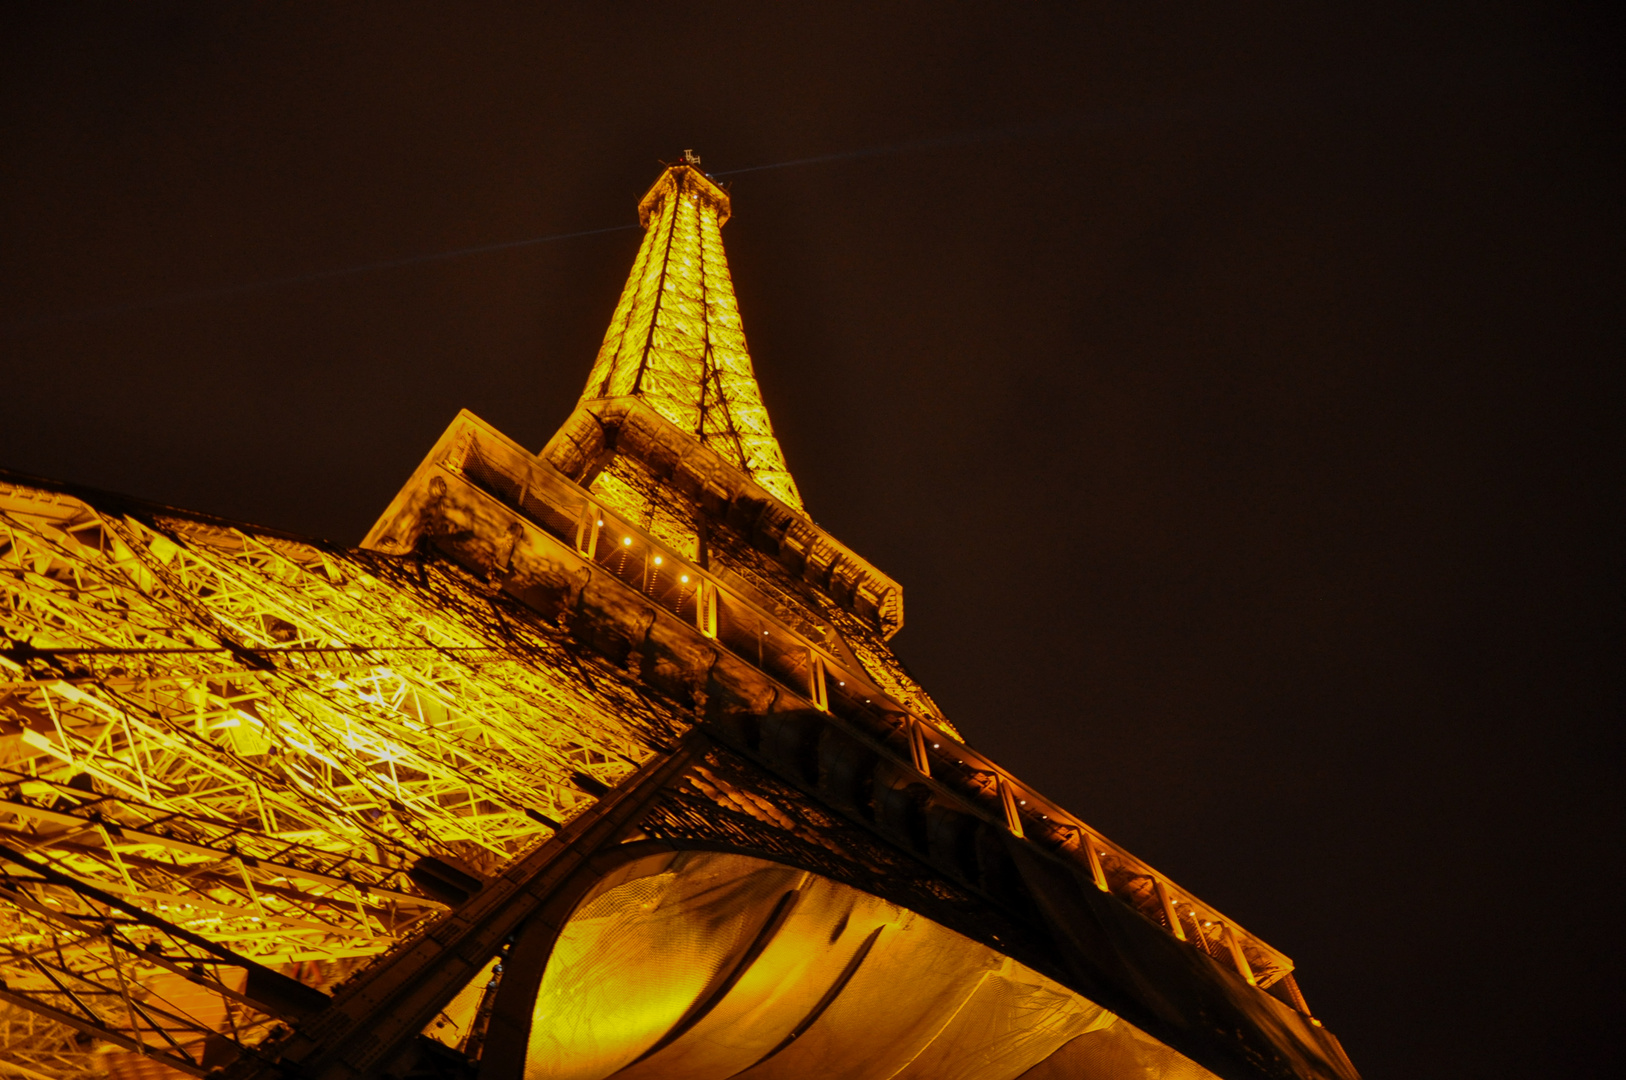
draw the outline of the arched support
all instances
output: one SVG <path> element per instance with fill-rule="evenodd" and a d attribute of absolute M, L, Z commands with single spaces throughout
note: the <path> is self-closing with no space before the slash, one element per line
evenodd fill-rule
<path fill-rule="evenodd" d="M 519 1080 L 523 1078 L 536 996 L 560 933 L 574 911 L 590 893 L 628 871 L 644 861 L 671 857 L 679 848 L 665 841 L 645 840 L 621 844 L 592 856 L 556 885 L 538 910 L 517 929 L 506 959 L 483 1046 L 478 1071 L 479 1080 Z"/>

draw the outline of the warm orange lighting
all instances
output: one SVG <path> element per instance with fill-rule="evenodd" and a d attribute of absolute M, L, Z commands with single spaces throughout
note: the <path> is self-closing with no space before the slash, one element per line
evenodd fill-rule
<path fill-rule="evenodd" d="M 48 500 L 0 481 L 0 604 L 10 633 L 44 644 L 127 650 L 140 659 L 141 682 L 96 659 L 98 677 L 72 683 L 0 658 L 0 715 L 18 707 L 53 716 L 51 739 L 35 731 L 0 745 L 0 775 L 77 827 L 37 834 L 38 849 L 63 873 L 186 922 L 187 928 L 275 969 L 306 958 L 363 964 L 415 933 L 444 909 L 401 872 L 425 851 L 451 851 L 484 874 L 538 843 L 594 800 L 563 777 L 590 756 L 596 778 L 613 785 L 652 753 L 625 718 L 634 712 L 629 692 L 611 683 L 589 688 L 568 670 L 501 656 L 472 665 L 448 657 L 495 653 L 491 636 L 460 613 L 464 586 L 430 560 L 422 577 L 403 578 L 364 554 L 175 517 L 142 522 L 53 492 Z M 105 977 L 109 939 L 138 947 L 118 954 L 118 978 L 155 1003 L 188 977 L 121 921 L 108 936 L 58 938 L 51 960 L 73 976 Z M 78 917 L 67 894 L 58 909 L 22 908 L 0 897 L 0 978 L 14 990 L 38 974 L 17 963 L 19 943 L 52 940 L 57 913 Z M 298 658 L 248 668 L 229 652 L 184 648 L 225 624 L 253 650 L 309 648 Z M 124 1075 L 100 1049 L 71 1041 L 50 1045 L 52 1076 Z M 166 1021 L 159 1035 L 115 1009 L 101 1014 L 139 1044 L 166 1053 L 194 1033 L 171 1025 L 219 1024 L 203 1015 Z M 0 1030 L 0 1062 L 15 1063 L 30 1036 L 14 1012 Z M 340 866 L 356 881 L 342 900 L 307 871 Z M 262 1039 L 270 1020 L 251 1009 L 234 1013 L 237 1038 Z M 12 799 L 6 828 L 32 830 L 29 810 Z M 91 803 L 73 779 L 93 769 L 98 791 Z M 99 850 L 69 842 L 85 828 L 102 837 Z M 358 664 L 345 646 L 368 652 L 387 663 Z M 171 576 L 154 588 L 149 565 L 162 565 Z M 137 893 L 125 873 L 132 857 L 140 867 Z M 88 526 L 79 534 L 60 527 L 79 520 Z M 58 581 L 75 582 L 70 604 Z M 99 829 L 92 813 L 119 828 Z M 318 986 L 329 976 L 301 972 Z"/>
<path fill-rule="evenodd" d="M 978 829 L 1086 866 L 1099 890 L 1147 913 L 1154 895 L 1169 934 L 1187 941 L 1170 882 L 1121 850 L 1103 866 L 1076 818 L 1026 837 L 1015 780 L 966 745 L 932 758 L 925 731 L 960 736 L 886 645 L 902 623 L 902 590 L 807 517 L 760 399 L 720 241 L 729 196 L 686 161 L 664 173 L 639 208 L 647 234 L 575 416 L 540 455 L 519 446 L 463 413 L 357 550 L 272 536 L 154 507 L 141 515 L 0 479 L 0 647 L 0 713 L 0 779 L 0 830 L 101 894 L 42 889 L 52 908 L 0 891 L 0 1073 L 41 1029 L 18 1026 L 13 998 L 51 991 L 36 954 L 92 987 L 110 970 L 124 991 L 97 990 L 94 1032 L 113 1025 L 136 1051 L 115 1055 L 69 1028 L 42 1076 L 125 1075 L 128 1060 L 221 1038 L 254 1046 L 277 1018 L 251 1007 L 225 1014 L 224 983 L 125 920 L 103 922 L 108 892 L 166 913 L 246 957 L 320 987 L 423 934 L 448 906 L 416 873 L 426 852 L 495 879 L 640 766 L 678 752 L 666 735 L 706 728 L 733 710 L 829 709 L 829 663 L 877 687 L 879 708 L 810 719 L 908 747 L 871 746 L 905 764 Z M 1053 1049 L 1099 1030 L 1123 1038 L 1130 1025 L 1016 962 L 900 907 L 803 870 L 688 849 L 651 856 L 655 870 L 589 897 L 557 940 L 537 1004 L 529 1075 L 955 1077 L 968 1080 L 1025 1075 L 1018 1043 Z M 778 764 L 741 759 L 742 772 L 708 793 L 728 813 L 745 806 L 762 827 L 824 833 L 816 818 L 787 825 L 768 793 Z M 1193 935 L 1203 950 L 1225 941 L 1244 981 L 1269 988 L 1292 964 L 1224 918 Z M 162 1001 L 176 978 L 203 987 L 222 1007 L 197 1030 L 137 1022 L 133 1002 Z M 488 935 L 485 967 L 432 1026 L 466 1032 L 499 958 Z M 665 554 L 706 571 L 693 594 L 662 585 Z M 613 560 L 602 507 L 639 531 Z M 915 851 L 927 875 L 967 872 L 934 846 Z M 729 1059 L 728 1068 L 677 1066 L 678 1051 Z M 588 818 L 611 841 L 640 823 Z M 749 622 L 782 642 L 743 648 Z M 761 559 L 763 535 L 783 535 L 780 558 Z M 54 651 L 80 657 L 71 667 L 36 662 Z M 564 1068 L 537 1063 L 538 1036 Z M 610 798 L 608 813 L 646 812 Z M 693 758 L 691 782 L 713 779 Z M 511 902 L 486 892 L 483 911 Z"/>
<path fill-rule="evenodd" d="M 776 1043 L 789 1043 L 774 1062 L 777 1076 L 856 1078 L 952 1076 L 972 1080 L 1012 1076 L 1011 1063 L 1041 1061 L 1076 1039 L 1122 1040 L 1129 1025 L 1099 1005 L 984 945 L 846 885 L 747 856 L 696 852 L 683 873 L 657 873 L 660 863 L 588 902 L 563 926 L 535 999 L 525 1073 L 538 1077 L 662 1076 L 723 1077 L 743 1074 Z M 785 1036 L 825 989 L 832 988 L 829 1008 L 810 1034 L 791 1043 Z M 751 933 L 792 885 L 799 891 L 775 933 L 763 940 Z M 706 999 L 718 968 L 743 972 L 714 1001 Z M 1213 1080 L 1212 1075 L 1194 1067 L 1178 1075 Z"/>
<path fill-rule="evenodd" d="M 636 395 L 683 430 L 696 433 L 701 443 L 747 474 L 770 493 L 799 512 L 803 504 L 775 436 L 755 376 L 719 231 L 730 211 L 729 196 L 694 167 L 679 165 L 667 169 L 639 204 L 645 236 L 584 390 L 582 402 Z"/>

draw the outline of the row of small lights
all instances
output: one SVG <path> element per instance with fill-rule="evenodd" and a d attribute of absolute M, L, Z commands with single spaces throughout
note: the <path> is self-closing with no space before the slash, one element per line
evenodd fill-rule
<path fill-rule="evenodd" d="M 1190 911 L 1190 916 L 1195 924 L 1197 921 L 1197 909 L 1187 901 L 1186 905 Z M 656 554 L 652 560 L 657 567 L 663 565 L 663 556 Z M 623 546 L 630 547 L 633 543 L 631 536 L 623 537 Z M 687 584 L 690 580 L 689 574 L 685 573 L 681 575 L 682 583 Z M 1210 920 L 1202 920 L 1201 926 L 1208 927 L 1216 925 Z M 1019 805 L 1027 806 L 1027 799 L 1019 799 Z M 941 748 L 940 742 L 932 742 L 933 748 Z M 1047 814 L 1040 814 L 1042 820 L 1049 820 Z M 762 630 L 763 636 L 769 636 L 769 630 Z M 844 680 L 838 680 L 838 685 L 842 686 L 846 685 Z M 599 519 L 598 524 L 601 528 L 604 523 L 603 519 Z M 1102 851 L 1100 855 L 1104 858 L 1108 852 Z M 865 697 L 865 703 L 870 703 L 870 699 Z"/>
<path fill-rule="evenodd" d="M 658 554 L 653 557 L 653 564 L 660 567 L 664 562 L 664 557 Z M 633 544 L 633 540 L 631 536 L 623 537 L 622 543 L 624 547 L 629 547 Z M 690 574 L 684 573 L 680 575 L 681 583 L 686 584 L 690 582 Z M 604 525 L 603 519 L 599 519 L 596 524 L 601 527 Z"/>
<path fill-rule="evenodd" d="M 622 541 L 623 546 L 630 547 L 633 542 L 632 536 L 625 536 Z M 657 566 L 663 565 L 663 557 L 658 554 L 653 557 L 653 563 Z M 690 576 L 686 573 L 681 575 L 681 581 L 686 584 L 690 581 Z M 604 526 L 604 520 L 601 518 L 596 521 L 599 527 Z M 933 742 L 933 748 L 941 748 L 941 743 Z M 838 685 L 845 687 L 845 680 L 838 680 Z M 1022 799 L 1019 804 L 1026 806 L 1028 800 Z M 763 636 L 769 636 L 769 630 L 762 630 Z M 1048 815 L 1041 814 L 1041 818 L 1048 820 Z M 871 699 L 865 698 L 865 703 L 870 703 Z"/>
<path fill-rule="evenodd" d="M 1193 922 L 1197 922 L 1197 910 L 1188 901 L 1187 906 L 1190 910 Z M 658 566 L 663 565 L 663 556 L 656 554 L 653 559 L 654 564 Z M 633 540 L 628 536 L 623 538 L 623 546 L 631 547 Z M 690 581 L 690 576 L 686 573 L 681 575 L 681 581 L 686 584 Z M 1202 925 L 1206 927 L 1215 925 L 1211 920 L 1203 920 Z M 933 742 L 932 747 L 941 749 L 941 743 Z M 1020 799 L 1020 805 L 1027 806 L 1027 799 Z M 838 685 L 845 687 L 845 680 L 838 680 Z M 603 519 L 599 519 L 597 523 L 601 528 L 604 524 Z M 763 636 L 769 636 L 769 630 L 762 630 Z M 1048 814 L 1041 814 L 1041 819 L 1048 820 Z M 1104 851 L 1099 854 L 1104 857 L 1108 854 Z M 865 698 L 865 703 L 870 703 L 870 698 Z"/>

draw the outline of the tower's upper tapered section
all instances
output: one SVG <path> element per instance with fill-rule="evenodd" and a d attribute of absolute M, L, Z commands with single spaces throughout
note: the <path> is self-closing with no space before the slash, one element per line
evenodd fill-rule
<path fill-rule="evenodd" d="M 771 426 L 752 367 L 719 230 L 731 212 L 728 195 L 690 163 L 669 166 L 640 202 L 639 211 L 646 233 L 583 393 L 583 401 L 634 395 L 745 472 L 764 489 L 799 511 L 803 505 Z"/>

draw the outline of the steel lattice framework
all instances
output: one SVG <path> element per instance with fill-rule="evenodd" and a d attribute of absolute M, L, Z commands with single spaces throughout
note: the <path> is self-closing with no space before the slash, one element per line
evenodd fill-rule
<path fill-rule="evenodd" d="M 589 377 L 582 401 L 636 395 L 677 426 L 717 452 L 791 507 L 802 510 L 801 498 L 775 436 L 757 384 L 722 243 L 721 228 L 730 215 L 730 197 L 698 169 L 699 159 L 667 169 L 638 207 L 647 232 Z"/>
<path fill-rule="evenodd" d="M 503 618 L 500 603 L 446 565 L 398 561 L 179 518 L 112 516 L 71 498 L 9 485 L 0 504 L 0 719 L 0 974 L 8 1007 L 7 1061 L 52 1077 L 94 1070 L 73 1030 L 197 1071 L 204 1043 L 228 1019 L 237 1040 L 256 1038 L 271 1018 L 213 971 L 238 960 L 300 972 L 317 987 L 390 948 L 447 905 L 411 877 L 424 858 L 448 859 L 446 875 L 486 873 L 532 846 L 672 737 L 672 725 L 615 678 L 592 678 L 598 662 L 528 621 Z"/>
<path fill-rule="evenodd" d="M 1353 1080 L 1355 1072 L 1299 994 L 1291 960 L 965 743 L 887 644 L 903 623 L 902 588 L 807 517 L 757 390 L 719 237 L 729 199 L 689 158 L 664 172 L 639 207 L 647 232 L 581 403 L 541 453 L 527 451 L 466 412 L 448 428 L 357 549 L 0 472 L 0 1073 L 42 1080 L 199 1076 L 223 1066 L 230 1077 L 517 1077 L 549 938 L 604 869 L 651 850 L 743 852 L 887 899 L 1050 977 L 1227 1076 Z"/>

